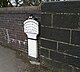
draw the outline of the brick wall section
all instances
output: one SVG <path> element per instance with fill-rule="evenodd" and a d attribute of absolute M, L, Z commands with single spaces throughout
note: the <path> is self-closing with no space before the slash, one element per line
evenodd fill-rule
<path fill-rule="evenodd" d="M 27 52 L 27 38 L 26 33 L 25 35 L 23 28 L 24 28 L 23 25 L 24 27 L 23 23 L 28 17 L 31 13 L 32 14 L 37 18 L 38 18 L 39 22 L 40 20 L 40 7 L 34 7 L 36 6 L 32 7 L 22 7 L 14 8 L 16 7 L 10 8 L 0 8 L 0 44 L 1 44 L 14 48 L 12 49 L 17 49 L 22 51 Z"/>
<path fill-rule="evenodd" d="M 42 11 L 41 20 L 41 41 L 40 39 L 41 43 L 40 51 L 41 63 L 42 65 L 47 66 L 51 68 L 52 67 L 54 71 L 55 72 L 80 72 L 80 1 L 74 1 L 76 2 L 72 1 L 71 2 L 67 1 L 69 2 L 57 2 L 43 3 L 41 7 Z"/>
<path fill-rule="evenodd" d="M 37 17 L 40 22 L 41 19 L 40 35 L 41 33 L 40 42 L 40 61 L 42 65 L 47 66 L 51 68 L 53 68 L 54 72 L 80 72 L 80 2 L 78 1 L 74 2 L 74 1 L 69 2 L 70 1 L 66 2 L 61 2 L 43 3 L 41 6 L 42 11 L 40 14 L 40 7 L 26 7 L 14 8 L 0 8 L 0 44 L 2 44 L 22 51 L 27 52 L 27 37 L 23 30 L 23 23 L 27 18 L 30 14 L 32 14 Z"/>

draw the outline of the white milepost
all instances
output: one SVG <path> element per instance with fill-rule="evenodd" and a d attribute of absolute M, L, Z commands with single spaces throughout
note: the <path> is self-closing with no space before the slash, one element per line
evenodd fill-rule
<path fill-rule="evenodd" d="M 39 23 L 35 20 L 34 20 L 32 16 L 28 16 L 30 17 L 25 21 L 24 22 L 24 32 L 27 34 L 28 38 L 28 54 L 30 57 L 37 58 L 38 56 L 37 42 L 37 36 L 39 33 Z"/>

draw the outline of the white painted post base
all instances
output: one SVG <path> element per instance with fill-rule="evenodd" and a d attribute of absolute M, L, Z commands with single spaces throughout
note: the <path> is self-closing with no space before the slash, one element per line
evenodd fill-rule
<path fill-rule="evenodd" d="M 40 65 L 40 62 L 32 61 L 30 61 L 31 64 Z"/>
<path fill-rule="evenodd" d="M 37 51 L 38 53 L 37 48 L 37 40 L 28 39 L 28 55 L 32 57 L 37 58 L 38 56 L 38 54 Z"/>
<path fill-rule="evenodd" d="M 28 56 L 35 58 L 35 59 L 38 58 L 38 54 L 37 45 L 37 40 L 28 39 Z M 30 62 L 31 64 L 40 65 L 40 62 L 38 62 L 33 60 L 31 61 L 30 59 Z"/>

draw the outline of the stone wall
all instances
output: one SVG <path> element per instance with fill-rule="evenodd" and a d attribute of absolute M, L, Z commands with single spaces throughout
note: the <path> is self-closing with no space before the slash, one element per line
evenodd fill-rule
<path fill-rule="evenodd" d="M 38 7 L 24 7 L 14 8 L 16 7 L 10 8 L 0 8 L 0 44 L 8 46 L 14 48 L 12 49 L 17 49 L 22 51 L 27 52 L 27 37 L 25 33 L 24 34 L 23 25 L 24 27 L 23 23 L 28 17 L 31 13 L 32 14 L 37 18 L 40 23 L 40 39 L 38 41 L 39 46 L 37 47 L 41 47 L 39 49 L 39 53 L 41 65 L 46 66 L 54 70 L 54 72 L 80 72 L 80 1 L 68 1 L 66 2 L 56 2 L 42 3 L 41 5 L 41 9 L 38 5 Z"/>
<path fill-rule="evenodd" d="M 41 19 L 41 45 L 40 50 L 41 64 L 50 68 L 53 68 L 54 72 L 80 72 L 80 1 L 76 2 L 72 1 L 74 2 L 57 2 L 43 3 L 41 7 L 42 12 Z"/>
<path fill-rule="evenodd" d="M 0 8 L 0 44 L 8 46 L 14 48 L 12 49 L 17 49 L 22 51 L 27 52 L 27 36 L 24 32 L 23 27 L 24 29 L 23 25 L 24 27 L 23 23 L 28 17 L 31 13 L 32 14 L 40 21 L 40 7 L 36 7 L 38 6 L 34 7 L 36 6 L 32 7 L 20 7 L 16 8 L 18 7 L 8 8 Z"/>

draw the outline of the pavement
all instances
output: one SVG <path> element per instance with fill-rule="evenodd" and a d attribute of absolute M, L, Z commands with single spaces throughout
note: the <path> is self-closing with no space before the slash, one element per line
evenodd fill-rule
<path fill-rule="evenodd" d="M 17 58 L 16 55 L 16 51 L 12 50 L 8 48 L 3 48 L 5 47 L 0 46 L 0 72 L 22 72 L 22 71 L 24 68 L 26 64 L 25 63 L 20 60 L 22 59 Z M 23 68 L 23 66 L 24 66 L 24 67 Z M 22 70 L 21 71 L 21 69 L 22 69 Z"/>
<path fill-rule="evenodd" d="M 39 65 L 37 66 L 38 65 L 34 65 L 30 64 L 29 60 L 28 59 L 25 55 L 25 54 L 20 52 L 16 52 L 16 51 L 9 48 L 8 48 L 1 46 L 0 47 L 0 72 L 53 72 Z M 26 57 L 26 58 L 25 59 L 25 57 Z"/>

